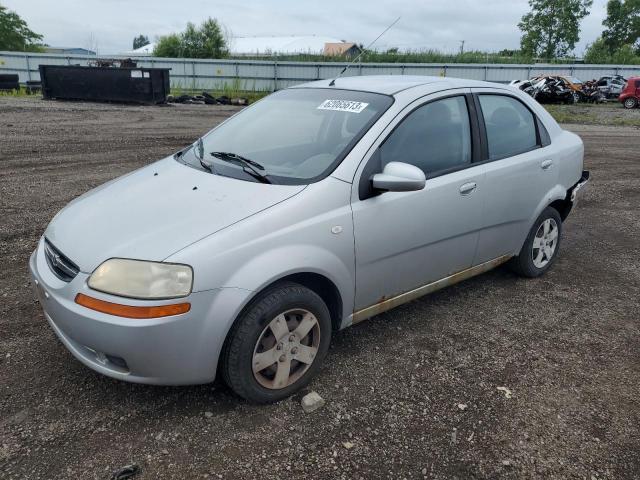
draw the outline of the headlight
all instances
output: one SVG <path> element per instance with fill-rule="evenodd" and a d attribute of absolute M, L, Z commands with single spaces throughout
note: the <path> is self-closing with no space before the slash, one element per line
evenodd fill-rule
<path fill-rule="evenodd" d="M 188 296 L 191 292 L 193 280 L 193 272 L 190 266 L 186 265 L 114 258 L 106 261 L 99 266 L 89 278 L 88 285 L 92 289 L 119 296 L 144 299 L 164 299 Z"/>

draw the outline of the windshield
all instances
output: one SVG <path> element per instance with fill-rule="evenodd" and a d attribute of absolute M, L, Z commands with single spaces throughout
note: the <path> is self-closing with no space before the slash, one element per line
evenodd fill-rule
<path fill-rule="evenodd" d="M 211 172 L 257 182 L 255 173 L 248 172 L 246 161 L 238 161 L 238 157 L 251 162 L 254 167 L 259 164 L 259 173 L 266 176 L 270 183 L 291 184 L 305 184 L 320 180 L 331 173 L 361 137 L 392 103 L 392 98 L 385 95 L 364 92 L 332 89 L 314 89 L 303 88 L 284 90 L 271 95 L 239 113 L 203 137 L 204 161 L 213 166 Z M 200 169 L 199 159 L 181 159 Z"/>

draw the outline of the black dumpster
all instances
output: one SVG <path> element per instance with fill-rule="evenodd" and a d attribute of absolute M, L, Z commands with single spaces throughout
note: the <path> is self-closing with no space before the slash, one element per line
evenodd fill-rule
<path fill-rule="evenodd" d="M 20 90 L 19 80 L 19 76 L 16 74 L 0 74 L 0 90 Z"/>
<path fill-rule="evenodd" d="M 165 103 L 170 90 L 169 69 L 155 68 L 129 68 L 39 65 L 42 86 L 43 98 L 50 99 L 81 100 L 148 104 Z"/>

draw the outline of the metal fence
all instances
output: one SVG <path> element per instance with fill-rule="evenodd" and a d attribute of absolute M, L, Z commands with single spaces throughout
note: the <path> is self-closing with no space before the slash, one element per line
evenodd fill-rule
<path fill-rule="evenodd" d="M 152 57 L 134 57 L 140 67 L 170 68 L 171 87 L 198 90 L 221 90 L 225 88 L 250 91 L 271 91 L 310 81 L 335 77 L 346 64 L 337 62 L 281 62 L 270 60 L 217 60 L 175 59 Z M 579 64 L 571 65 L 549 64 L 442 64 L 356 63 L 347 70 L 345 76 L 384 74 L 446 76 L 503 83 L 516 79 L 527 79 L 541 74 L 573 75 L 585 81 L 607 75 L 640 76 L 640 65 L 591 65 Z M 85 65 L 100 57 L 92 56 L 7 52 L 1 51 L 0 56 L 0 73 L 18 73 L 21 83 L 31 80 L 39 80 L 38 65 Z"/>

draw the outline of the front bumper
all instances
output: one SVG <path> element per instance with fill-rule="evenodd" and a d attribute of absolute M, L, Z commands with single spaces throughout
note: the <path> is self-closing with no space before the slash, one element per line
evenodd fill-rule
<path fill-rule="evenodd" d="M 88 275 L 81 272 L 69 284 L 54 276 L 45 260 L 42 240 L 29 261 L 33 284 L 47 320 L 58 337 L 71 353 L 83 364 L 98 372 L 114 378 L 131 382 L 164 385 L 178 385 L 207 383 L 214 380 L 219 356 L 226 335 L 233 321 L 251 293 L 243 289 L 227 288 L 194 293 L 181 300 L 191 302 L 191 310 L 185 314 L 155 319 L 136 320 L 104 314 L 76 304 L 74 300 L 77 293 L 83 293 L 106 301 L 136 305 L 144 305 L 149 302 L 121 298 L 91 290 L 87 286 Z"/>

